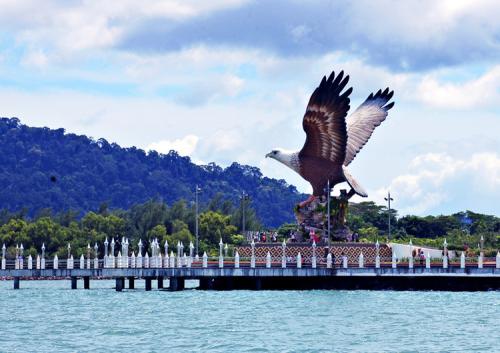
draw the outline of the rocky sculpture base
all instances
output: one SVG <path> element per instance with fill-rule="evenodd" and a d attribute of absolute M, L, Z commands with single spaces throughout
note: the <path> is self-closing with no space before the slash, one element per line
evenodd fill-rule
<path fill-rule="evenodd" d="M 327 215 L 327 204 L 326 200 L 322 200 L 318 198 L 302 208 L 296 205 L 294 212 L 298 226 L 298 230 L 303 240 L 308 240 L 312 231 L 321 239 L 328 242 L 327 233 L 328 222 Z M 330 233 L 333 241 L 352 241 L 352 233 L 345 224 L 339 224 L 339 223 L 335 214 L 335 207 L 334 208 L 331 203 L 331 217 L 330 221 L 331 229 Z"/>

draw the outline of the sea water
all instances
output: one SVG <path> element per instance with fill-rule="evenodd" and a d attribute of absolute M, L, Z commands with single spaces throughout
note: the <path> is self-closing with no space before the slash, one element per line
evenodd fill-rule
<path fill-rule="evenodd" d="M 0 352 L 7 352 L 209 352 L 500 352 L 500 292 L 329 291 L 325 290 L 299 291 L 203 291 L 191 289 L 175 292 L 153 290 L 145 293 L 143 281 L 136 280 L 136 289 L 117 292 L 113 289 L 115 281 L 90 281 L 91 290 L 84 290 L 80 280 L 78 290 L 70 290 L 70 280 L 56 281 L 21 281 L 21 290 L 13 290 L 13 281 L 0 281 Z"/>

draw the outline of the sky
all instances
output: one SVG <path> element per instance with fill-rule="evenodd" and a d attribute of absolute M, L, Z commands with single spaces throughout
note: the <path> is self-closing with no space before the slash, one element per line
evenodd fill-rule
<path fill-rule="evenodd" d="M 22 123 L 32 126 L 63 127 L 69 132 L 105 139 L 125 147 L 132 146 L 167 153 L 171 148 L 201 164 L 213 162 L 226 167 L 234 161 L 259 167 L 266 176 L 283 179 L 305 193 L 311 191 L 310 185 L 284 166 L 263 156 L 275 147 L 300 151 L 305 139 L 301 120 L 309 97 L 324 75 L 342 70 L 351 76 L 351 110 L 355 109 L 370 93 L 386 87 L 394 89 L 395 107 L 348 168 L 368 192 L 368 200 L 382 204 L 389 189 L 400 214 L 435 215 L 467 210 L 500 215 L 500 2 L 479 0 L 407 1 L 271 1 L 231 0 L 196 1 L 184 0 L 56 1 L 8 0 L 0 0 L 0 116 L 20 118 Z"/>

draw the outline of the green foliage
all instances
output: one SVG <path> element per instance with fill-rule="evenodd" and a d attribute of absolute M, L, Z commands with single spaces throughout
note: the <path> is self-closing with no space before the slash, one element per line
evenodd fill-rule
<path fill-rule="evenodd" d="M 245 238 L 243 235 L 239 234 L 233 234 L 235 235 L 231 235 L 231 239 L 230 243 L 231 243 L 235 245 L 240 245 L 244 244 L 246 239 Z"/>

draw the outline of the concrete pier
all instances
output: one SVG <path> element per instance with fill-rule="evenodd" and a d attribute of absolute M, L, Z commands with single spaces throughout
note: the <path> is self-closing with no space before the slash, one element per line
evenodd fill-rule
<path fill-rule="evenodd" d="M 170 288 L 169 286 L 170 291 L 179 291 L 184 289 L 185 287 L 185 278 L 173 277 L 171 278 L 170 279 Z"/>
<path fill-rule="evenodd" d="M 163 289 L 164 287 L 164 280 L 163 276 L 158 276 L 157 281 L 157 288 L 159 289 Z"/>
<path fill-rule="evenodd" d="M 125 278 L 123 277 L 118 277 L 115 279 L 116 287 L 115 285 L 116 291 L 120 292 L 124 289 L 125 285 Z"/>
<path fill-rule="evenodd" d="M 145 290 L 147 291 L 151 291 L 152 289 L 152 277 L 148 277 L 150 276 L 146 277 L 145 278 Z"/>
<path fill-rule="evenodd" d="M 131 276 L 133 277 L 128 277 L 129 285 L 129 289 L 135 289 L 135 277 Z"/>
<path fill-rule="evenodd" d="M 115 268 L 67 269 L 65 265 L 55 269 L 12 269 L 0 270 L 0 277 L 10 278 L 14 279 L 14 288 L 18 289 L 21 278 L 39 279 L 50 278 L 67 278 L 71 280 L 71 288 L 77 289 L 77 278 L 84 278 L 84 288 L 90 289 L 90 278 L 107 278 L 112 279 L 121 278 L 119 286 L 124 289 L 125 278 L 129 278 L 129 288 L 134 288 L 134 278 L 145 279 L 145 290 L 152 290 L 152 280 L 157 278 L 159 288 L 163 287 L 161 278 L 170 280 L 170 290 L 175 291 L 184 289 L 186 280 L 199 280 L 199 289 L 216 290 L 245 289 L 259 290 L 272 289 L 357 289 L 438 290 L 500 290 L 500 269 L 489 263 L 480 268 L 475 264 L 463 267 L 458 263 L 448 264 L 449 267 L 420 265 L 414 264 L 413 268 L 403 265 L 392 268 L 391 263 L 381 264 L 380 268 L 365 266 L 361 268 L 357 266 L 344 268 L 334 267 L 330 268 L 322 267 L 313 268 L 306 266 L 299 268 L 292 266 L 282 267 L 277 265 L 267 269 L 265 263 L 259 264 L 254 268 L 248 267 L 249 263 L 240 263 L 240 267 L 226 266 L 220 268 L 216 264 L 205 268 L 196 263 L 193 267 L 171 268 Z"/>

